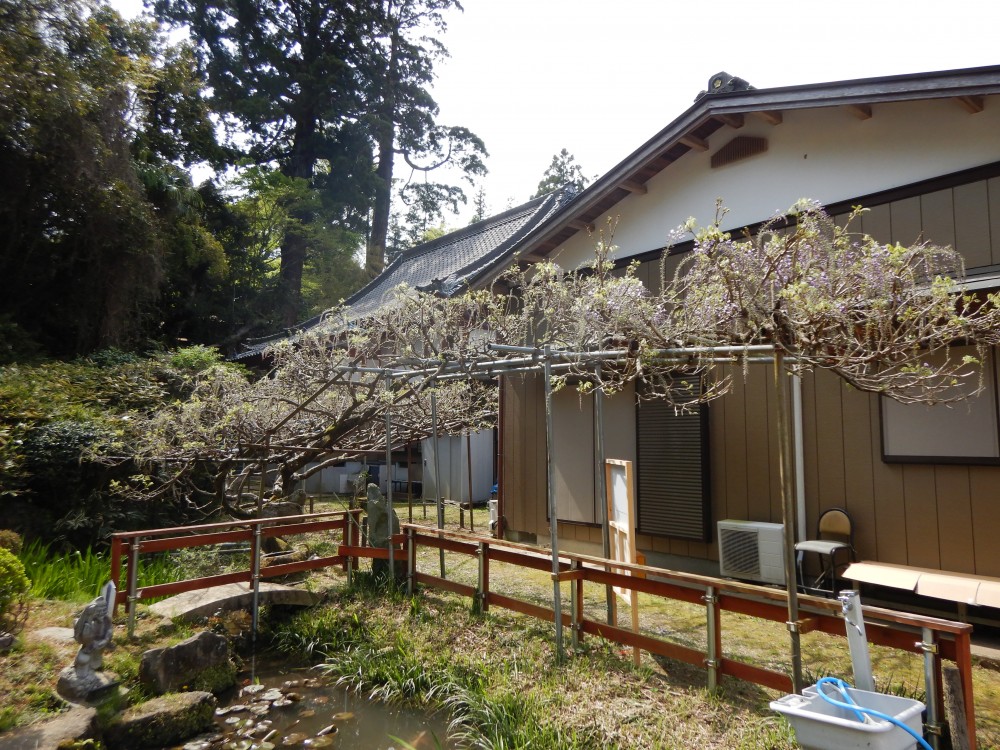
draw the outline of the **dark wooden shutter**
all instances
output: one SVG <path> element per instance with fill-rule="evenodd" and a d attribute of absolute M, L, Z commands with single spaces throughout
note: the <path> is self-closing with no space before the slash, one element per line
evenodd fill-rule
<path fill-rule="evenodd" d="M 638 531 L 642 533 L 704 542 L 710 539 L 710 503 L 708 461 L 708 406 L 702 405 L 687 413 L 675 413 L 675 407 L 664 400 L 639 400 L 637 408 L 637 489 Z"/>

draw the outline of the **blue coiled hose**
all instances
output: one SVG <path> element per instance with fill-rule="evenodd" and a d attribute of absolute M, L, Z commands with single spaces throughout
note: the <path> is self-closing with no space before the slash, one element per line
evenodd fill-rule
<path fill-rule="evenodd" d="M 817 691 L 824 700 L 833 705 L 852 712 L 859 722 L 864 722 L 866 715 L 887 721 L 902 729 L 915 738 L 921 747 L 930 750 L 934 749 L 921 736 L 903 722 L 885 713 L 858 705 L 849 692 L 850 685 L 841 679 L 832 677 L 823 677 L 817 681 L 816 686 Z M 836 691 L 842 695 L 844 700 L 840 701 L 826 693 L 823 689 L 823 685 L 832 685 Z"/>

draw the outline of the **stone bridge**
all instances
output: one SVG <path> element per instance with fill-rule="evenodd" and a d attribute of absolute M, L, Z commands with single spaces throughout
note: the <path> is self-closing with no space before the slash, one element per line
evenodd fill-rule
<path fill-rule="evenodd" d="M 251 609 L 253 605 L 253 590 L 250 585 L 242 583 L 232 583 L 199 590 L 185 592 L 157 602 L 150 606 L 150 611 L 169 619 L 195 619 L 212 616 L 219 612 L 241 609 Z M 259 604 L 312 607 L 320 601 L 320 596 L 303 588 L 262 581 L 259 585 Z"/>

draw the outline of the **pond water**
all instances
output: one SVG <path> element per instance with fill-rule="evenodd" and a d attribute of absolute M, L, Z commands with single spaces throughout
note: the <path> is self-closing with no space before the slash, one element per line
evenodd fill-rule
<path fill-rule="evenodd" d="M 415 710 L 368 700 L 366 696 L 337 687 L 318 670 L 310 668 L 286 668 L 258 662 L 255 668 L 238 676 L 241 687 L 221 697 L 216 714 L 216 733 L 196 738 L 182 746 L 183 750 L 271 750 L 275 748 L 298 748 L 302 750 L 325 747 L 358 750 L 447 750 L 456 746 L 447 742 L 446 720 Z"/>

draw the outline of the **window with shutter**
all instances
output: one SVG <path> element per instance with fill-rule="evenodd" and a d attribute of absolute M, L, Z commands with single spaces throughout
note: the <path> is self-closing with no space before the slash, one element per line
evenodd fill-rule
<path fill-rule="evenodd" d="M 701 405 L 688 412 L 677 412 L 673 405 L 661 399 L 640 400 L 637 406 L 637 500 L 638 522 L 637 529 L 640 533 L 706 542 L 710 537 L 710 512 L 708 430 L 708 405 Z M 688 382 L 692 378 L 677 378 Z"/>

